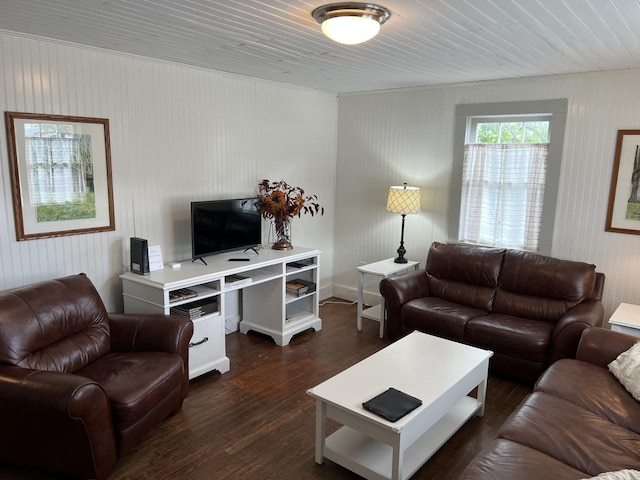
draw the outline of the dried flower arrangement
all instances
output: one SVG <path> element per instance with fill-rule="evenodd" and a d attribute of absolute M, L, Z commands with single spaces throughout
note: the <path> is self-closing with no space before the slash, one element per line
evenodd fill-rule
<path fill-rule="evenodd" d="M 273 220 L 277 239 L 272 248 L 279 249 L 288 249 L 292 248 L 290 240 L 290 218 L 308 213 L 312 215 L 318 214 L 323 215 L 324 209 L 318 202 L 317 195 L 305 195 L 303 188 L 291 186 L 283 180 L 275 182 L 264 179 L 259 184 L 259 193 L 258 197 L 263 218 Z"/>

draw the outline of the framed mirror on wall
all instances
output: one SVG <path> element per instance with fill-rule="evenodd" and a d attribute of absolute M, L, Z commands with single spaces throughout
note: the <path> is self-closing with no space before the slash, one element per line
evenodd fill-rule
<path fill-rule="evenodd" d="M 8 144 L 13 206 L 17 241 L 115 230 L 109 131 L 109 119 L 14 112 L 4 112 Z"/>

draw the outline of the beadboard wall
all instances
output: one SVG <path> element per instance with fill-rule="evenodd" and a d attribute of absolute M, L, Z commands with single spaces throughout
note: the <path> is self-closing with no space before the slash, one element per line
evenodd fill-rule
<path fill-rule="evenodd" d="M 405 244 L 410 258 L 424 261 L 430 242 L 448 240 L 447 223 L 455 108 L 457 104 L 568 98 L 569 107 L 552 255 L 595 263 L 607 276 L 604 299 L 607 318 L 620 302 L 640 303 L 640 236 L 604 232 L 617 129 L 640 129 L 640 70 L 571 75 L 345 95 L 334 94 L 76 46 L 0 33 L 0 110 L 101 117 L 110 119 L 116 231 L 19 242 L 15 239 L 5 132 L 0 137 L 0 162 L 2 206 L 0 210 L 0 290 L 66 274 L 85 272 L 92 278 L 110 311 L 122 309 L 120 274 L 128 263 L 128 238 L 136 235 L 162 247 L 165 262 L 190 258 L 189 201 L 252 195 L 261 178 L 284 179 L 318 195 L 327 212 L 321 217 L 295 219 L 293 225 L 294 243 L 322 249 L 321 286 L 324 292 L 355 300 L 358 265 L 394 256 L 399 243 L 401 218 L 384 210 L 388 187 L 406 182 L 422 189 L 422 213 L 406 218 Z M 370 280 L 365 286 L 371 302 L 377 291 L 377 283 Z"/>
<path fill-rule="evenodd" d="M 330 293 L 332 270 L 337 129 L 337 95 L 179 65 L 3 33 L 0 37 L 0 110 L 109 118 L 116 231 L 16 242 L 6 140 L 3 126 L 0 143 L 0 162 L 2 206 L 0 210 L 0 290 L 84 271 L 93 281 L 110 311 L 122 311 L 122 288 L 119 276 L 128 264 L 130 236 L 146 237 L 151 245 L 161 245 L 164 262 L 190 260 L 190 201 L 253 196 L 261 179 L 284 180 L 317 195 L 326 212 L 324 216 L 295 218 L 292 224 L 293 243 L 321 249 L 321 287 Z M 267 241 L 267 222 L 263 238 Z"/>
<path fill-rule="evenodd" d="M 405 243 L 407 257 L 424 262 L 431 241 L 447 241 L 448 196 L 451 179 L 455 105 L 461 104 L 567 98 L 569 104 L 552 251 L 553 256 L 593 263 L 606 275 L 604 298 L 606 320 L 621 301 L 640 304 L 640 236 L 604 232 L 617 130 L 622 129 L 640 129 L 640 69 L 611 72 L 535 78 L 340 96 L 337 182 L 334 293 L 347 298 L 355 298 L 356 268 L 360 264 L 394 256 L 400 240 L 401 217 L 384 211 L 389 186 L 406 183 L 422 188 L 422 213 L 406 217 Z M 364 286 L 370 299 L 376 292 L 377 284 L 371 281 Z"/>

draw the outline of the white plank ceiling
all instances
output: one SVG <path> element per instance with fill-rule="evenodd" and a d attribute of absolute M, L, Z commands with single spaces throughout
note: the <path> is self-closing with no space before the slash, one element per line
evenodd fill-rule
<path fill-rule="evenodd" d="M 640 0 L 382 0 L 378 3 L 391 10 L 392 15 L 376 38 L 365 44 L 354 46 L 339 45 L 324 37 L 310 13 L 316 7 L 328 2 L 313 0 L 292 1 L 266 0 L 0 0 L 0 29 L 6 32 L 46 38 L 141 56 L 165 60 L 337 93 L 381 90 L 408 87 L 546 75 L 623 69 L 640 67 Z"/>

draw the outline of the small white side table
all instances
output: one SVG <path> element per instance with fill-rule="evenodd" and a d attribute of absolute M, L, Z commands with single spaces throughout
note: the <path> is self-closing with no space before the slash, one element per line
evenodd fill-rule
<path fill-rule="evenodd" d="M 620 332 L 631 335 L 636 337 L 640 337 L 640 306 L 632 304 L 621 303 L 609 319 L 609 324 L 611 324 L 611 330 Z"/>
<path fill-rule="evenodd" d="M 407 272 L 412 268 L 418 271 L 420 262 L 410 260 L 405 263 L 395 263 L 393 258 L 388 259 L 369 264 L 363 265 L 357 268 L 359 275 L 359 285 L 357 315 L 357 327 L 358 331 L 362 331 L 362 317 L 372 319 L 380 322 L 380 331 L 379 335 L 382 339 L 384 335 L 385 311 L 384 298 L 381 299 L 381 303 L 363 310 L 363 287 L 365 274 L 377 276 L 384 278 Z"/>

